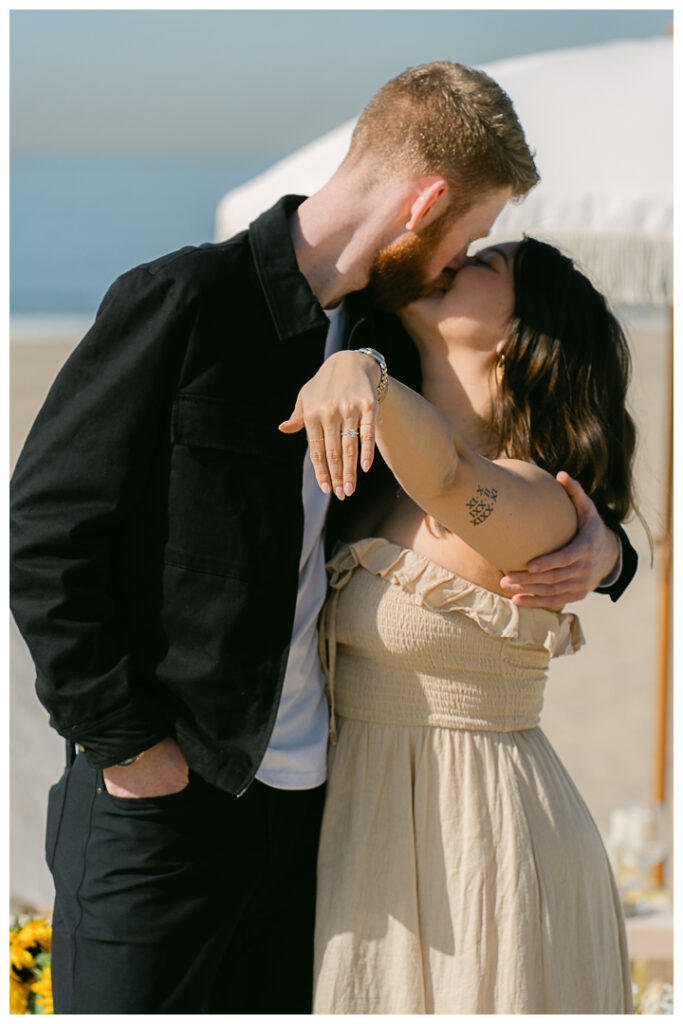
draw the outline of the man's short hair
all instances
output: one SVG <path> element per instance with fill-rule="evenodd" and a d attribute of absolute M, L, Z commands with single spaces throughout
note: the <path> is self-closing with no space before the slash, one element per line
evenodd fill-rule
<path fill-rule="evenodd" d="M 442 175 L 452 189 L 454 203 L 461 214 L 487 192 L 510 187 L 513 197 L 522 197 L 538 182 L 539 177 L 521 125 L 509 97 L 497 83 L 482 71 L 446 60 L 409 68 L 383 86 L 362 111 L 352 136 L 347 161 L 368 157 L 376 164 L 376 178 L 394 178 L 435 173 Z"/>

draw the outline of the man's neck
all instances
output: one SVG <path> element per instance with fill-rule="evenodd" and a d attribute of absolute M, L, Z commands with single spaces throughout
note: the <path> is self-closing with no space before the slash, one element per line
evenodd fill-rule
<path fill-rule="evenodd" d="M 289 220 L 289 228 L 299 269 L 306 279 L 311 289 L 323 308 L 327 309 L 337 305 L 339 301 L 352 287 L 347 287 L 343 278 L 337 269 L 338 253 L 341 241 L 329 226 L 326 232 L 316 229 L 316 224 L 309 216 L 310 209 L 302 209 L 312 200 L 308 199 L 292 213 Z"/>
<path fill-rule="evenodd" d="M 331 308 L 337 305 L 345 295 L 363 288 L 368 282 L 373 259 L 378 250 L 394 237 L 401 224 L 402 211 L 395 200 L 386 195 L 376 197 L 358 185 L 354 175 L 338 172 L 327 185 L 303 202 L 290 217 L 289 225 L 297 262 L 311 289 L 323 308 Z"/>

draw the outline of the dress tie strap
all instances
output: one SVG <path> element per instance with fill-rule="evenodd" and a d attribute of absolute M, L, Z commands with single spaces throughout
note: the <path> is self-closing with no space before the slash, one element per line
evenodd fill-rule
<path fill-rule="evenodd" d="M 330 708 L 329 741 L 332 746 L 337 745 L 338 737 L 336 725 L 334 687 L 336 663 L 336 631 L 337 609 L 340 591 L 350 579 L 358 563 L 354 553 L 350 549 L 342 564 L 336 564 L 332 570 L 329 582 L 330 593 L 323 607 L 319 621 L 319 637 L 318 648 L 321 663 L 327 679 L 326 692 Z"/>

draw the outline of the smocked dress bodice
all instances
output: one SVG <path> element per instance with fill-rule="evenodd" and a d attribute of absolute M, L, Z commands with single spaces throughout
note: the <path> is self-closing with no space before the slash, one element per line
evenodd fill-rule
<path fill-rule="evenodd" d="M 511 600 L 470 582 L 417 553 L 379 537 L 341 545 L 328 564 L 330 592 L 321 623 L 321 652 L 335 714 L 360 720 L 469 729 L 509 731 L 531 728 L 539 723 L 550 658 L 576 651 L 584 641 L 576 615 L 515 606 Z"/>

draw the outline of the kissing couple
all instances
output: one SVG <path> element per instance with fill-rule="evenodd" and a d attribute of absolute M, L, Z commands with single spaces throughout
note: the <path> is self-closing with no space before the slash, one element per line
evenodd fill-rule
<path fill-rule="evenodd" d="M 602 842 L 589 812 L 538 724 L 549 661 L 583 644 L 579 619 L 563 607 L 596 589 L 617 601 L 634 575 L 637 559 L 621 524 L 633 509 L 634 426 L 625 406 L 630 364 L 624 334 L 599 292 L 564 253 L 531 237 L 467 254 L 508 202 L 523 198 L 539 178 L 510 98 L 484 72 L 443 61 L 408 69 L 383 87 L 362 112 L 345 159 L 326 185 L 310 197 L 286 196 L 228 242 L 185 248 L 124 273 L 108 290 L 91 329 L 62 369 L 28 437 L 12 481 L 11 607 L 36 664 L 37 693 L 66 744 L 68 765 L 49 795 L 45 853 L 55 881 L 52 969 L 55 1013 L 629 1013 L 632 1008 L 628 955 L 618 894 Z"/>

